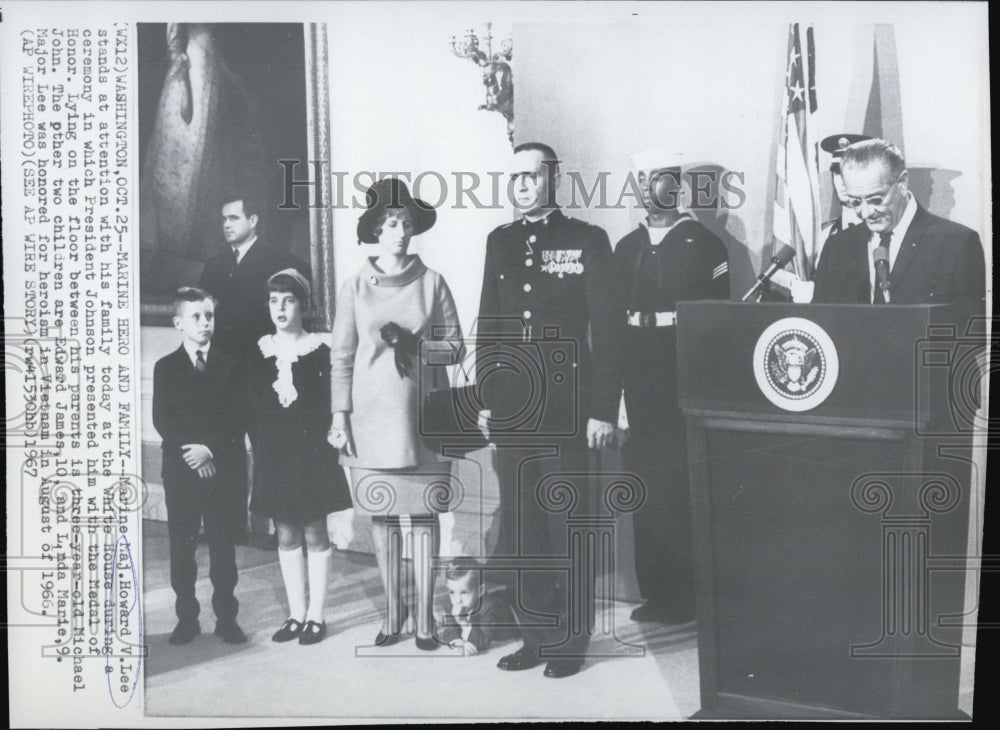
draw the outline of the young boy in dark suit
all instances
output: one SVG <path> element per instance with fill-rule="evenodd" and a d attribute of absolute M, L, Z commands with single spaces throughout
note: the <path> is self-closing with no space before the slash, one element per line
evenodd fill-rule
<path fill-rule="evenodd" d="M 493 642 L 516 638 L 516 624 L 510 608 L 504 600 L 488 593 L 482 578 L 483 565 L 471 558 L 455 558 L 444 575 L 451 605 L 444 606 L 437 633 L 439 641 L 448 645 L 465 656 L 472 656 L 486 651 Z"/>
<path fill-rule="evenodd" d="M 170 547 L 171 584 L 175 592 L 178 622 L 169 639 L 172 644 L 189 644 L 200 632 L 198 617 L 200 608 L 195 593 L 197 566 L 195 558 L 199 529 L 203 519 L 210 553 L 210 577 L 213 587 L 213 606 L 217 621 L 214 633 L 228 643 L 243 643 L 248 639 L 237 623 L 238 602 L 233 593 L 238 579 L 231 520 L 226 507 L 232 504 L 234 492 L 246 494 L 246 457 L 238 410 L 241 399 L 241 381 L 235 359 L 213 346 L 215 300 L 207 291 L 184 286 L 175 294 L 173 325 L 183 334 L 182 346 L 156 363 L 154 371 L 153 424 L 163 439 L 162 474 L 166 498 Z"/>

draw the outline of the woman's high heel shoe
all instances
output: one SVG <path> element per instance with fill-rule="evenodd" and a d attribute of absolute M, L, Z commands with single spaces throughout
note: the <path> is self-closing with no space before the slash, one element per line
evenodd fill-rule
<path fill-rule="evenodd" d="M 402 638 L 402 628 L 408 619 L 409 615 L 409 608 L 404 605 L 400 623 L 401 632 L 387 634 L 381 630 L 377 635 L 375 641 L 375 645 L 381 647 L 386 646 L 390 646 L 399 642 Z"/>
<path fill-rule="evenodd" d="M 440 645 L 439 641 L 433 636 L 426 638 L 416 636 L 415 642 L 418 649 L 429 651 L 438 649 Z"/>

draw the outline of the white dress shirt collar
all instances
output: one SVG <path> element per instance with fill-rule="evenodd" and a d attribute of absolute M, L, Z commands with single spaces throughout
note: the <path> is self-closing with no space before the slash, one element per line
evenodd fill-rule
<path fill-rule="evenodd" d="M 890 272 L 894 267 L 901 245 L 912 222 L 918 207 L 916 200 L 911 193 L 907 190 L 908 202 L 897 224 L 892 230 L 889 249 Z M 874 296 L 876 281 L 876 275 L 873 254 L 876 248 L 881 244 L 881 234 L 872 232 L 869 239 L 867 256 L 869 272 L 871 302 L 874 302 Z"/>
<path fill-rule="evenodd" d="M 257 239 L 257 235 L 255 235 L 245 241 L 231 248 L 236 251 L 237 257 L 237 263 L 241 262 L 251 247 L 253 246 Z"/>
<path fill-rule="evenodd" d="M 211 344 L 211 342 L 199 347 L 185 338 L 182 343 L 187 354 L 193 365 L 196 365 L 197 357 L 197 352 L 201 350 L 203 357 L 207 364 L 207 357 Z"/>

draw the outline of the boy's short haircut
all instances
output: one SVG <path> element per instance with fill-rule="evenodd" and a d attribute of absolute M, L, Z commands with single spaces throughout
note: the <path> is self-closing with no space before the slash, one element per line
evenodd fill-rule
<path fill-rule="evenodd" d="M 482 582 L 481 572 L 484 566 L 473 558 L 467 557 L 460 557 L 451 560 L 445 574 L 445 580 L 452 581 L 463 580 L 470 576 L 474 576 L 477 581 Z"/>
<path fill-rule="evenodd" d="M 181 307 L 184 303 L 193 302 L 198 302 L 210 300 L 216 307 L 218 303 L 215 297 L 207 291 L 196 287 L 191 287 L 185 286 L 177 289 L 172 302 L 174 316 L 179 316 Z"/>

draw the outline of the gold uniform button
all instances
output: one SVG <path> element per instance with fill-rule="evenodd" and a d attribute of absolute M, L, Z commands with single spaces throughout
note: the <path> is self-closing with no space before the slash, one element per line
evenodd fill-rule
<path fill-rule="evenodd" d="M 531 234 L 528 239 L 527 239 L 529 243 L 534 243 L 537 241 L 537 237 L 535 234 Z"/>
<path fill-rule="evenodd" d="M 524 318 L 526 319 L 530 319 L 532 315 L 531 311 L 527 310 L 525 310 L 523 314 Z"/>
<path fill-rule="evenodd" d="M 530 283 L 525 283 L 522 289 L 526 292 L 530 292 L 532 289 L 532 287 Z"/>
<path fill-rule="evenodd" d="M 529 258 L 526 258 L 525 262 L 525 266 L 529 267 L 533 265 L 533 259 Z"/>

